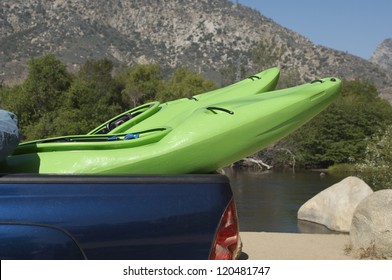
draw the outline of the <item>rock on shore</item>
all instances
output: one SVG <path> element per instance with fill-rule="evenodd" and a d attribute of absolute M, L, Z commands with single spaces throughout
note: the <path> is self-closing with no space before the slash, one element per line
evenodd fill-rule
<path fill-rule="evenodd" d="M 326 189 L 315 196 L 302 205 L 297 214 L 298 219 L 313 222 L 324 225 L 332 230 L 349 233 L 354 212 L 358 204 L 366 197 L 373 193 L 372 189 L 362 180 L 356 177 L 351 176 Z"/>
<path fill-rule="evenodd" d="M 350 232 L 350 240 L 352 252 L 362 258 L 385 258 L 392 259 L 392 190 L 391 189 L 378 191 L 364 199 L 358 206 L 355 211 Z"/>

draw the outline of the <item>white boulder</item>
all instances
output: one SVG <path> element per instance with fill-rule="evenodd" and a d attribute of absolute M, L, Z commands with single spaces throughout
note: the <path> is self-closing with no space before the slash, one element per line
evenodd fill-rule
<path fill-rule="evenodd" d="M 372 189 L 362 180 L 356 177 L 351 176 L 324 190 L 312 198 L 302 205 L 297 214 L 298 219 L 312 222 L 324 225 L 331 230 L 343 232 L 349 232 L 355 208 L 366 197 L 373 193 Z"/>
<path fill-rule="evenodd" d="M 350 231 L 350 240 L 352 252 L 362 258 L 392 258 L 392 189 L 378 191 L 364 199 L 355 210 Z"/>

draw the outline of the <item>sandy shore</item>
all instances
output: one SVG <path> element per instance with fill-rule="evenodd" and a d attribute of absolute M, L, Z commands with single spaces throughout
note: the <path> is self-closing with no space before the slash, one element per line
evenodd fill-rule
<path fill-rule="evenodd" d="M 258 232 L 241 232 L 240 234 L 243 245 L 241 259 L 258 260 L 348 260 L 353 258 L 346 254 L 345 250 L 349 243 L 349 235 L 325 234 L 304 234 L 282 233 Z"/>

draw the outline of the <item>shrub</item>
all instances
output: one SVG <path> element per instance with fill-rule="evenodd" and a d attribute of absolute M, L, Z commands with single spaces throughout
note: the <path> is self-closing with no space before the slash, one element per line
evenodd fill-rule
<path fill-rule="evenodd" d="M 363 162 L 356 165 L 357 169 L 360 171 L 360 175 L 374 190 L 385 189 L 392 189 L 392 124 L 383 132 L 381 132 L 370 138 L 367 145 L 365 154 L 365 158 Z"/>

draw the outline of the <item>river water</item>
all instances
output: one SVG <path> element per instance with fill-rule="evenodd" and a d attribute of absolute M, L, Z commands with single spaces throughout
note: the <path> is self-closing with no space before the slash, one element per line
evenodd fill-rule
<path fill-rule="evenodd" d="M 303 233 L 335 233 L 322 226 L 312 223 L 297 220 L 297 212 L 302 205 L 308 200 L 323 190 L 343 179 L 344 178 L 334 177 L 330 175 L 320 176 L 320 172 L 296 172 L 294 175 L 291 171 L 287 172 L 277 172 L 243 171 L 225 170 L 225 174 L 229 177 L 236 201 L 240 227 L 241 231 Z"/>

